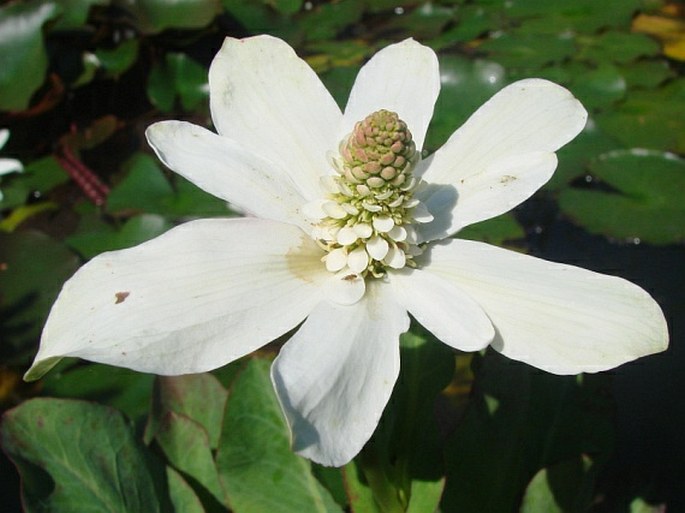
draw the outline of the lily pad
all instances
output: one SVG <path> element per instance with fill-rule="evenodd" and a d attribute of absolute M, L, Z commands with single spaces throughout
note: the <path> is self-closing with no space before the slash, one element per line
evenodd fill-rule
<path fill-rule="evenodd" d="M 619 150 L 602 155 L 590 165 L 591 174 L 611 189 L 567 189 L 561 192 L 559 199 L 560 209 L 567 215 L 590 232 L 621 239 L 637 239 L 654 244 L 669 244 L 685 242 L 685 208 L 682 201 L 682 192 L 685 188 L 685 161 L 671 154 L 642 150 Z"/>
<path fill-rule="evenodd" d="M 483 60 L 470 60 L 460 57 L 450 55 L 440 56 L 441 89 L 428 130 L 425 147 L 429 151 L 433 151 L 443 144 L 456 129 L 467 120 L 470 115 L 497 91 L 507 84 L 507 78 L 504 68 L 496 63 Z"/>
<path fill-rule="evenodd" d="M 566 34 L 546 34 L 517 31 L 502 34 L 497 37 L 489 39 L 479 46 L 479 50 L 486 52 L 488 59 L 496 61 L 507 68 L 511 67 L 526 70 L 535 70 L 544 66 L 560 62 L 569 57 L 576 51 L 573 39 Z"/>
<path fill-rule="evenodd" d="M 114 3 L 127 10 L 134 16 L 135 22 L 139 29 L 146 33 L 156 33 L 166 29 L 195 29 L 207 26 L 221 11 L 221 0 L 178 0 L 171 2 L 164 0 L 142 0 L 135 2 L 130 2 L 123 0 L 113 0 Z"/>
<path fill-rule="evenodd" d="M 621 63 L 627 63 L 642 57 L 658 55 L 660 51 L 660 46 L 656 41 L 643 34 L 614 31 L 609 31 L 599 35 L 578 37 L 579 50 L 574 59 L 588 61 L 594 63 L 608 62 Z"/>
<path fill-rule="evenodd" d="M 685 153 L 685 79 L 679 78 L 656 89 L 634 91 L 615 109 L 597 116 L 597 122 L 604 131 L 618 140 L 626 147 L 639 147 Z"/>

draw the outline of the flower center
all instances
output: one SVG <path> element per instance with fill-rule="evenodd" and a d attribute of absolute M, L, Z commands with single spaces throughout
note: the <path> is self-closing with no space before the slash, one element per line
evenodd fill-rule
<path fill-rule="evenodd" d="M 321 205 L 323 216 L 315 226 L 313 235 L 327 252 L 323 259 L 328 270 L 365 276 L 382 277 L 388 268 L 400 269 L 406 266 L 416 267 L 413 258 L 421 253 L 413 224 L 430 222 L 433 218 L 422 203 L 412 196 L 419 182 L 413 175 L 414 168 L 420 157 L 406 123 L 394 112 L 380 109 L 356 124 L 352 132 L 340 143 L 339 154 L 330 158 L 337 174 L 322 177 L 322 184 L 329 193 Z"/>

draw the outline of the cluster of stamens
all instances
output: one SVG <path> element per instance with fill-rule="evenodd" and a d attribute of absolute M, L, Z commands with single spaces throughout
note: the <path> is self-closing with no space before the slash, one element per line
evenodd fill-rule
<path fill-rule="evenodd" d="M 332 272 L 349 272 L 361 276 L 382 277 L 387 268 L 400 269 L 406 266 L 415 266 L 414 257 L 421 253 L 413 224 L 430 222 L 432 217 L 425 207 L 412 195 L 419 181 L 411 174 L 419 158 L 412 136 L 405 123 L 393 112 L 381 110 L 371 114 L 356 124 L 352 132 L 339 145 L 339 154 L 330 158 L 337 174 L 323 177 L 321 182 L 329 195 L 320 206 L 324 214 L 315 227 L 313 235 L 327 252 L 323 259 L 328 270 Z"/>

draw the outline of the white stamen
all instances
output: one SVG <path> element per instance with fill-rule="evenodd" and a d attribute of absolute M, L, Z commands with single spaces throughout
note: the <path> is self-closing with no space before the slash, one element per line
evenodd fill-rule
<path fill-rule="evenodd" d="M 365 270 L 368 265 L 369 261 L 369 256 L 363 246 L 360 246 L 352 251 L 348 256 L 347 260 L 347 264 L 350 269 L 351 270 L 356 273 L 360 273 Z"/>
<path fill-rule="evenodd" d="M 354 229 L 350 227 L 343 227 L 338 231 L 337 236 L 337 241 L 340 245 L 345 246 L 350 245 L 354 243 L 359 239 L 358 235 Z"/>
<path fill-rule="evenodd" d="M 336 272 L 344 268 L 347 264 L 348 257 L 345 250 L 342 248 L 331 250 L 326 257 L 325 264 L 328 271 L 332 272 Z"/>
<path fill-rule="evenodd" d="M 365 239 L 370 237 L 373 233 L 373 229 L 370 224 L 360 223 L 353 227 L 354 230 L 360 238 Z"/>
<path fill-rule="evenodd" d="M 366 246 L 367 250 L 369 254 L 374 260 L 381 261 L 385 258 L 388 252 L 389 246 L 388 242 L 383 238 L 377 235 L 367 241 Z"/>
<path fill-rule="evenodd" d="M 379 232 L 386 233 L 390 231 L 395 225 L 393 219 L 389 217 L 385 216 L 377 216 L 373 218 L 373 227 Z"/>

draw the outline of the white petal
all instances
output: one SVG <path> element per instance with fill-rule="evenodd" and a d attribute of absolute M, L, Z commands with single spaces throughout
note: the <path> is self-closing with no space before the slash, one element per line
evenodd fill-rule
<path fill-rule="evenodd" d="M 487 203 L 501 203 L 506 205 L 500 211 L 528 197 L 549 179 L 551 172 L 547 164 L 540 167 L 513 165 L 520 171 L 516 178 L 529 189 L 525 191 L 519 186 L 502 188 L 499 184 L 505 175 L 511 158 L 527 154 L 550 154 L 574 138 L 585 127 L 587 112 L 568 90 L 551 82 L 540 79 L 525 79 L 505 87 L 473 114 L 432 157 L 422 162 L 417 170 L 429 184 L 451 186 L 457 189 L 455 218 L 459 216 L 458 209 L 464 209 L 468 223 L 457 222 L 458 227 L 487 218 L 487 213 L 475 214 L 483 201 L 483 192 L 489 185 L 493 188 Z M 436 201 L 427 201 L 429 208 Z M 472 194 L 472 189 L 478 190 L 479 194 Z M 442 193 L 435 188 L 432 193 Z M 468 205 L 472 202 L 478 205 Z"/>
<path fill-rule="evenodd" d="M 422 149 L 426 131 L 433 113 L 433 108 L 440 89 L 440 82 L 437 56 L 431 49 L 411 39 L 407 39 L 399 43 L 388 46 L 377 53 L 361 69 L 354 83 L 345 111 L 342 129 L 339 135 L 339 140 L 351 132 L 356 122 L 360 121 L 370 114 L 381 109 L 386 109 L 397 113 L 406 123 L 413 136 L 418 150 Z"/>
<path fill-rule="evenodd" d="M 258 217 L 295 224 L 306 230 L 312 229 L 301 211 L 305 200 L 288 176 L 278 165 L 248 151 L 236 142 L 218 135 L 201 127 L 186 122 L 174 121 L 164 121 L 152 125 L 145 131 L 148 141 L 162 162 L 167 166 L 209 193 L 226 200 L 243 210 Z"/>
<path fill-rule="evenodd" d="M 0 149 L 2 149 L 8 140 L 10 136 L 10 131 L 7 129 L 0 129 Z"/>
<path fill-rule="evenodd" d="M 348 267 L 355 273 L 360 273 L 365 270 L 368 264 L 369 260 L 369 256 L 363 246 L 360 246 L 349 253 L 347 263 Z"/>
<path fill-rule="evenodd" d="M 389 249 L 389 245 L 387 241 L 383 238 L 379 236 L 373 236 L 366 244 L 366 248 L 370 256 L 374 259 L 378 261 L 383 260 L 386 256 Z"/>
<path fill-rule="evenodd" d="M 495 331 L 492 324 L 483 310 L 474 300 L 451 282 L 428 272 L 415 269 L 388 273 L 389 280 L 393 288 L 397 301 L 404 306 L 415 319 L 443 342 L 457 349 L 465 351 L 477 351 L 487 346 L 494 339 Z"/>
<path fill-rule="evenodd" d="M 252 218 L 240 219 L 217 219 L 189 222 L 134 248 L 101 254 L 85 265 L 66 283 L 52 309 L 43 332 L 40 349 L 32 368 L 27 374 L 30 380 L 38 378 L 61 357 L 71 356 L 163 375 L 204 372 L 221 366 L 251 352 L 291 329 L 301 322 L 324 296 L 326 282 L 330 276 L 320 261 L 322 252 L 308 236 L 292 225 Z"/>
<path fill-rule="evenodd" d="M 428 207 L 423 203 L 419 202 L 416 206 L 415 205 L 410 213 L 415 222 L 420 223 L 428 223 L 434 220 L 434 217 L 431 213 Z"/>
<path fill-rule="evenodd" d="M 264 35 L 242 39 L 227 38 L 211 65 L 209 75 L 211 109 L 213 122 L 219 133 L 238 142 L 246 148 L 275 162 L 289 173 L 294 182 L 308 200 L 316 199 L 320 194 L 319 177 L 329 169 L 326 153 L 338 146 L 338 129 L 342 116 L 335 102 L 312 69 L 284 41 Z"/>
<path fill-rule="evenodd" d="M 662 351 L 667 347 L 668 337 L 666 322 L 660 308 L 647 292 L 623 279 L 604 275 L 568 265 L 554 263 L 481 243 L 463 240 L 450 240 L 449 243 L 435 244 L 430 251 L 430 263 L 424 269 L 451 281 L 477 301 L 489 316 L 497 332 L 493 347 L 507 356 L 555 374 L 571 374 L 606 370 L 643 356 Z"/>
<path fill-rule="evenodd" d="M 374 216 L 372 223 L 374 228 L 379 232 L 385 233 L 390 231 L 395 225 L 393 219 L 387 216 Z"/>
<path fill-rule="evenodd" d="M 557 159 L 554 153 L 539 152 L 505 157 L 491 163 L 490 168 L 480 175 L 475 175 L 463 180 L 464 187 L 455 189 L 452 185 L 428 186 L 417 194 L 423 200 L 434 215 L 434 221 L 417 226 L 421 242 L 445 238 L 457 232 L 463 227 L 485 219 L 495 217 L 512 209 L 530 196 L 552 176 L 557 164 Z M 493 182 L 495 176 L 500 177 Z"/>
<path fill-rule="evenodd" d="M 358 453 L 374 431 L 390 396 L 399 372 L 399 335 L 409 328 L 409 320 L 405 310 L 389 297 L 381 297 L 379 284 L 373 284 L 363 299 L 351 307 L 323 302 L 312 312 L 298 332 L 284 346 L 272 366 L 272 379 L 293 434 L 293 448 L 300 454 L 324 465 L 340 466 L 348 462 Z"/>

